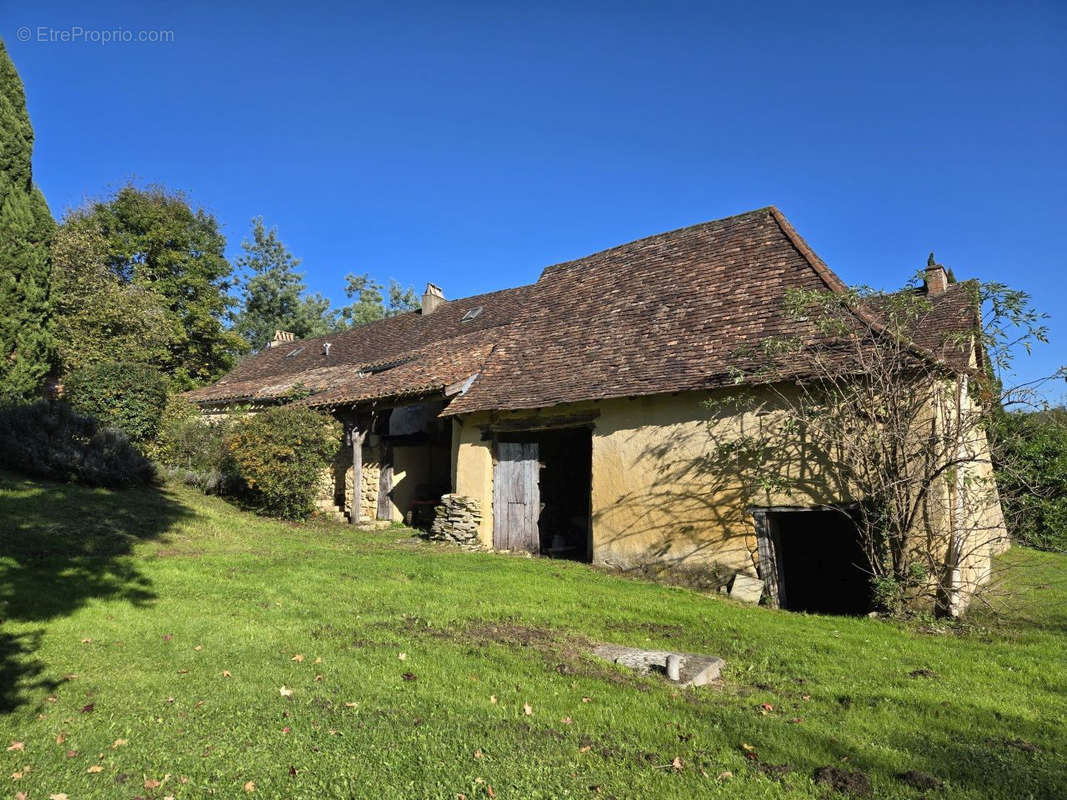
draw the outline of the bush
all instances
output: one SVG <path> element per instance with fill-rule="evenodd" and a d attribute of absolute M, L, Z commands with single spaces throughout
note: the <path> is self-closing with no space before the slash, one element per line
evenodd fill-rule
<path fill-rule="evenodd" d="M 303 407 L 281 406 L 258 413 L 237 422 L 227 440 L 230 464 L 243 485 L 245 501 L 258 513 L 288 519 L 304 519 L 312 512 L 315 488 L 322 471 L 329 463 L 337 448 L 341 433 L 340 425 L 330 417 Z"/>
<path fill-rule="evenodd" d="M 101 426 L 96 419 L 77 413 L 66 403 L 41 401 L 30 405 L 9 405 L 0 407 L 0 465 L 34 476 L 95 486 L 118 487 L 148 484 L 155 476 L 154 467 L 121 431 Z"/>
<path fill-rule="evenodd" d="M 171 396 L 163 411 L 156 440 L 150 446 L 149 453 L 160 464 L 195 473 L 208 473 L 212 471 L 222 471 L 228 458 L 226 439 L 233 425 L 226 416 L 215 420 L 209 420 L 202 416 L 196 406 L 180 396 Z"/>
<path fill-rule="evenodd" d="M 1044 550 L 1067 551 L 1067 410 L 1054 409 L 1049 411 L 1027 414 L 1001 414 L 994 423 L 995 459 L 998 468 L 997 477 L 1009 530 L 1015 541 Z"/>
<path fill-rule="evenodd" d="M 122 431 L 133 441 L 146 444 L 156 436 L 167 399 L 166 381 L 159 371 L 147 365 L 116 362 L 102 362 L 75 371 L 64 380 L 64 396 L 76 411 L 95 418 L 105 425 Z"/>

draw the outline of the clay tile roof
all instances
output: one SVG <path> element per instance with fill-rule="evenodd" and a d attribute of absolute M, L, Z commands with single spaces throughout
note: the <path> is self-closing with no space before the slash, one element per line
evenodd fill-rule
<path fill-rule="evenodd" d="M 448 302 L 430 315 L 406 314 L 326 337 L 284 344 L 248 358 L 216 384 L 187 394 L 203 404 L 282 396 L 297 382 L 314 392 L 304 403 L 321 406 L 434 392 L 477 373 L 467 392 L 453 399 L 444 414 L 491 410 L 537 408 L 584 400 L 712 388 L 728 384 L 738 349 L 767 337 L 811 334 L 785 315 L 781 300 L 790 286 L 844 292 L 843 282 L 818 258 L 777 209 L 770 207 L 653 236 L 545 269 L 536 284 Z M 916 334 L 921 346 L 936 350 L 933 328 L 964 327 L 965 293 L 953 288 L 935 301 L 930 324 Z M 878 326 L 877 310 L 858 308 L 857 324 Z M 481 305 L 483 311 L 467 322 L 462 321 L 467 312 Z M 328 358 L 321 353 L 324 340 L 332 344 Z"/>

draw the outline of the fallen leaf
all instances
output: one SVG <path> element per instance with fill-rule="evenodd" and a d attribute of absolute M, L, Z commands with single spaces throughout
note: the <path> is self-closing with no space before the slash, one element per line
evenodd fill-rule
<path fill-rule="evenodd" d="M 345 707 L 352 708 L 358 707 L 359 703 L 357 702 L 347 702 L 347 701 L 344 703 Z"/>
<path fill-rule="evenodd" d="M 69 673 L 64 675 L 64 680 L 69 681 L 71 681 L 80 677 L 76 674 Z"/>
<path fill-rule="evenodd" d="M 323 681 L 323 675 L 321 674 L 316 674 L 314 681 L 319 682 Z"/>
<path fill-rule="evenodd" d="M 175 698 L 171 696 L 170 696 L 166 698 L 165 702 L 169 704 L 173 704 L 175 702 Z"/>
<path fill-rule="evenodd" d="M 78 751 L 74 750 L 69 750 L 65 752 L 68 759 L 77 757 L 78 753 Z"/>
<path fill-rule="evenodd" d="M 733 773 L 729 771 L 722 771 L 717 776 L 717 780 L 722 781 L 728 780 L 733 777 Z"/>
<path fill-rule="evenodd" d="M 232 677 L 231 672 L 228 670 L 223 670 L 221 674 L 222 674 L 222 677 L 227 678 L 228 678 Z"/>
<path fill-rule="evenodd" d="M 289 726 L 285 726 L 282 730 L 283 734 L 287 734 L 291 732 L 291 727 Z"/>
<path fill-rule="evenodd" d="M 289 777 L 294 778 L 297 776 L 298 772 L 294 765 L 289 765 Z"/>
<path fill-rule="evenodd" d="M 810 701 L 811 699 L 811 695 L 809 694 L 805 694 L 801 696 L 804 701 Z"/>
<path fill-rule="evenodd" d="M 112 745 L 112 749 L 116 749 L 119 747 L 124 746 L 128 744 L 128 739 L 116 739 Z"/>
<path fill-rule="evenodd" d="M 498 698 L 494 695 L 490 695 L 490 700 L 491 704 L 497 704 L 498 702 Z"/>
<path fill-rule="evenodd" d="M 249 793 L 253 793 L 256 787 L 254 782 L 250 780 L 244 784 L 243 788 L 245 792 Z"/>
<path fill-rule="evenodd" d="M 336 735 L 338 730 L 330 728 L 332 729 L 328 729 L 329 736 L 330 735 Z"/>
<path fill-rule="evenodd" d="M 772 705 L 768 703 L 764 703 L 762 704 L 761 704 L 760 708 L 766 712 L 770 712 L 773 711 L 773 705 Z"/>
<path fill-rule="evenodd" d="M 298 662 L 302 662 L 304 661 L 304 657 L 303 655 L 298 653 L 293 656 L 292 655 L 291 661 Z"/>
<path fill-rule="evenodd" d="M 190 670 L 182 668 L 184 669 L 180 669 L 176 672 L 179 674 L 188 674 Z"/>
<path fill-rule="evenodd" d="M 16 771 L 11 773 L 10 777 L 12 781 L 18 781 L 24 776 L 24 772 L 20 771 Z"/>
<path fill-rule="evenodd" d="M 293 690 L 288 688 L 283 685 L 279 690 L 280 695 L 284 697 L 291 697 L 293 694 Z"/>
<path fill-rule="evenodd" d="M 68 794 L 64 793 L 49 794 L 49 800 L 68 800 Z"/>
<path fill-rule="evenodd" d="M 8 751 L 20 751 L 24 750 L 24 742 L 12 740 L 11 744 L 5 749 Z"/>
<path fill-rule="evenodd" d="M 803 719 L 798 717 L 794 717 L 789 721 L 793 724 L 801 724 L 803 721 Z"/>
<path fill-rule="evenodd" d="M 590 745 L 583 745 L 583 746 L 579 748 L 579 752 L 582 753 L 588 752 L 592 749 Z"/>
<path fill-rule="evenodd" d="M 24 792 L 16 792 L 15 800 L 28 800 L 28 795 Z"/>
<path fill-rule="evenodd" d="M 202 651 L 203 647 L 202 645 L 198 645 L 193 648 L 196 652 Z"/>
<path fill-rule="evenodd" d="M 407 672 L 402 675 L 403 680 L 408 681 L 415 681 L 418 677 L 413 673 Z"/>
<path fill-rule="evenodd" d="M 479 759 L 485 758 L 484 757 L 484 753 L 479 749 L 474 752 L 474 758 Z"/>
<path fill-rule="evenodd" d="M 583 696 L 581 700 L 584 703 L 589 703 L 591 702 L 591 698 Z"/>
<path fill-rule="evenodd" d="M 680 757 L 675 757 L 671 763 L 672 768 L 676 771 L 681 771 L 684 767 L 684 763 Z"/>
<path fill-rule="evenodd" d="M 102 772 L 104 768 L 100 765 L 92 765 L 87 768 L 87 773 L 93 774 Z"/>
<path fill-rule="evenodd" d="M 751 745 L 747 743 L 742 743 L 741 749 L 747 752 L 754 752 L 755 748 Z"/>
<path fill-rule="evenodd" d="M 166 634 L 162 637 L 165 642 L 169 642 L 172 638 L 172 634 Z"/>
<path fill-rule="evenodd" d="M 82 644 L 89 644 L 93 642 L 92 638 L 83 638 L 81 641 Z"/>
<path fill-rule="evenodd" d="M 204 705 L 206 701 L 202 700 L 198 700 L 194 707 L 198 708 Z"/>
<path fill-rule="evenodd" d="M 487 784 L 487 793 L 490 798 L 496 797 L 493 789 L 492 786 Z"/>
<path fill-rule="evenodd" d="M 148 779 L 146 778 L 143 784 L 145 789 L 153 789 L 157 788 L 162 785 L 160 781 L 153 779 Z"/>
<path fill-rule="evenodd" d="M 46 701 L 50 703 L 54 703 L 58 702 L 58 698 L 54 695 L 50 695 L 50 696 L 46 698 Z"/>
<path fill-rule="evenodd" d="M 65 742 L 66 738 L 64 734 L 62 733 L 61 733 L 56 736 L 55 740 L 56 744 L 61 744 Z"/>
<path fill-rule="evenodd" d="M 398 659 L 404 661 L 402 660 L 406 660 L 407 656 L 408 655 L 404 652 L 400 652 L 398 655 Z"/>
<path fill-rule="evenodd" d="M 560 720 L 564 724 L 569 725 L 573 724 L 573 721 L 571 717 L 567 716 L 566 716 Z"/>
<path fill-rule="evenodd" d="M 524 714 L 528 716 L 533 714 L 533 710 L 532 706 L 528 703 L 524 703 L 523 708 Z"/>
<path fill-rule="evenodd" d="M 322 661 L 321 657 L 316 657 L 313 663 L 316 664 L 320 664 L 323 662 Z"/>

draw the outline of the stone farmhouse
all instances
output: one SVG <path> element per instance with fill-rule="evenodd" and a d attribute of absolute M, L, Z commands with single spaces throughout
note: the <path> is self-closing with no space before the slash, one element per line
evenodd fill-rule
<path fill-rule="evenodd" d="M 824 509 L 845 500 L 832 494 L 767 498 L 766 506 L 750 507 L 717 489 L 712 477 L 684 465 L 699 462 L 706 446 L 706 398 L 731 389 L 732 355 L 743 345 L 786 333 L 805 335 L 783 311 L 783 295 L 790 286 L 841 292 L 845 285 L 812 251 L 777 209 L 771 207 L 650 237 L 546 268 L 534 284 L 451 301 L 429 283 L 419 310 L 322 337 L 297 341 L 280 330 L 271 346 L 247 358 L 216 384 L 188 393 L 208 417 L 294 401 L 331 412 L 345 424 L 346 438 L 323 475 L 321 510 L 355 520 L 401 520 L 428 527 L 444 538 L 497 550 L 524 551 L 621 568 L 705 572 L 725 583 L 738 574 L 765 582 L 772 605 L 820 589 L 841 594 L 841 610 L 855 609 L 855 594 L 866 581 L 854 574 L 855 532 Z M 935 307 L 930 319 L 947 331 L 972 328 L 976 317 L 967 295 L 936 266 L 929 269 L 925 289 Z M 967 569 L 982 575 L 997 545 L 993 538 Z M 992 527 L 1004 528 L 998 504 L 992 511 Z M 295 387 L 311 394 L 293 401 Z"/>

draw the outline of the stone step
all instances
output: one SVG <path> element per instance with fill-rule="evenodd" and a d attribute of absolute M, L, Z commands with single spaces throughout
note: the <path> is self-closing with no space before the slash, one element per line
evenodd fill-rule
<path fill-rule="evenodd" d="M 655 673 L 664 675 L 673 681 L 683 686 L 701 686 L 718 679 L 725 662 L 722 658 L 707 655 L 657 650 L 649 650 L 613 644 L 602 644 L 592 650 L 593 655 L 644 674 Z"/>

